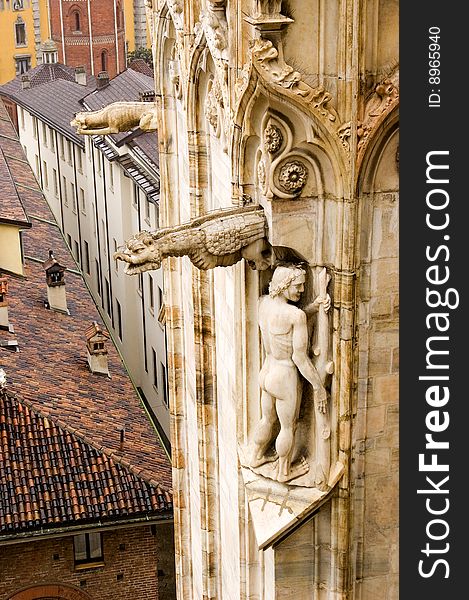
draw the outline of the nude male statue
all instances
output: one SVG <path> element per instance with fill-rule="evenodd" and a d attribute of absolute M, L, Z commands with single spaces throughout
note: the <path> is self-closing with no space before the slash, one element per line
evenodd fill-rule
<path fill-rule="evenodd" d="M 321 303 L 327 313 L 331 303 L 329 295 L 324 298 L 317 297 L 304 311 L 289 302 L 298 302 L 304 290 L 305 278 L 305 271 L 297 265 L 278 266 L 273 275 L 269 288 L 269 295 L 262 296 L 259 301 L 259 325 L 266 356 L 260 374 L 261 399 L 262 417 L 256 428 L 254 436 L 254 447 L 251 459 L 251 467 L 257 467 L 267 462 L 278 460 L 277 481 L 286 482 L 306 473 L 310 469 L 304 458 L 292 466 L 292 456 L 295 432 L 298 422 L 302 391 L 301 374 L 313 387 L 315 408 L 320 413 L 326 413 L 327 399 L 326 390 L 315 367 L 307 353 L 308 341 L 307 314 L 317 312 Z M 266 452 L 272 442 L 273 428 L 278 417 L 280 425 L 280 431 L 275 441 L 276 455 L 266 456 Z"/>

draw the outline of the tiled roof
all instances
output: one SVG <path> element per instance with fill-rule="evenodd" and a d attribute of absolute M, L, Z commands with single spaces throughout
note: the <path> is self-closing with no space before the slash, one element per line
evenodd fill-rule
<path fill-rule="evenodd" d="M 31 224 L 27 218 L 15 185 L 12 178 L 2 149 L 0 147 L 0 222 L 17 224 L 28 228 Z"/>
<path fill-rule="evenodd" d="M 84 97 L 83 101 L 90 110 L 98 110 L 111 103 L 119 101 L 139 101 L 141 92 L 154 91 L 154 82 L 153 78 L 145 74 L 136 71 L 132 69 L 127 69 L 109 81 L 109 85 L 101 89 L 96 89 Z"/>
<path fill-rule="evenodd" d="M 144 60 L 140 58 L 132 60 L 128 65 L 128 68 L 144 74 L 148 76 L 153 78 L 154 74 L 153 73 L 153 68 Z"/>
<path fill-rule="evenodd" d="M 78 144 L 84 145 L 83 137 L 77 134 L 74 128 L 69 125 L 76 112 L 84 111 L 80 100 L 91 92 L 96 86 L 96 81 L 94 77 L 88 75 L 86 87 L 75 82 L 74 69 L 61 64 L 44 64 L 28 71 L 31 87 L 26 89 L 22 89 L 22 76 L 19 76 L 0 87 L 0 96 L 8 97 L 42 120 L 46 121 L 53 127 Z"/>
<path fill-rule="evenodd" d="M 108 359 L 110 378 L 90 373 L 87 362 L 85 330 L 95 321 L 105 326 L 81 276 L 75 271 L 65 271 L 67 302 L 70 316 L 44 308 L 44 301 L 47 297 L 45 274 L 42 265 L 51 248 L 59 263 L 72 270 L 76 267 L 52 214 L 25 159 L 19 141 L 14 142 L 15 132 L 10 121 L 7 163 L 26 213 L 34 226 L 24 233 L 25 279 L 9 277 L 9 318 L 20 351 L 15 353 L 0 349 L 0 365 L 7 371 L 9 393 L 16 396 L 21 404 L 53 422 L 60 428 L 98 449 L 115 464 L 119 464 L 151 486 L 171 492 L 171 467 L 170 462 L 147 416 L 114 345 L 108 342 Z M 4 105 L 0 101 L 0 122 L 5 133 L 7 115 Z M 11 333 L 0 330 L 0 339 L 11 338 Z M 120 448 L 121 429 L 126 431 L 124 446 Z M 0 137 L 0 148 L 5 139 Z"/>
<path fill-rule="evenodd" d="M 72 431 L 68 431 L 49 418 L 42 416 L 37 410 L 6 394 L 0 393 L 0 536 L 10 533 L 31 531 L 58 526 L 77 525 L 98 520 L 102 522 L 150 516 L 167 512 L 171 501 L 169 494 L 157 486 L 153 486 L 113 459 L 81 439 Z"/>

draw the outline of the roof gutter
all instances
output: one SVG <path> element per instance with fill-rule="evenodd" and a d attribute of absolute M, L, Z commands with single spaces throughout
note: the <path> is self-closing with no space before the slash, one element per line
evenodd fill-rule
<path fill-rule="evenodd" d="M 117 528 L 127 528 L 138 527 L 148 525 L 155 525 L 174 522 L 171 510 L 169 515 L 148 516 L 132 519 L 128 519 L 105 522 L 90 523 L 81 525 L 60 527 L 56 528 L 42 528 L 36 531 L 0 535 L 0 546 L 3 546 L 40 540 L 76 535 L 80 533 L 96 531 L 96 530 L 103 531 L 113 530 Z"/>

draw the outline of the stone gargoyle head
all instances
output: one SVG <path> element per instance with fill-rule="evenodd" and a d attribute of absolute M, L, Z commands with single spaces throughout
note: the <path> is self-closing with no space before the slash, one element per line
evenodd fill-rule
<path fill-rule="evenodd" d="M 114 253 L 114 259 L 126 262 L 124 273 L 131 275 L 138 274 L 150 270 L 155 270 L 160 268 L 163 256 L 161 251 L 158 246 L 158 241 L 149 233 L 144 231 L 137 234 L 126 242 L 126 246 L 124 250 Z"/>

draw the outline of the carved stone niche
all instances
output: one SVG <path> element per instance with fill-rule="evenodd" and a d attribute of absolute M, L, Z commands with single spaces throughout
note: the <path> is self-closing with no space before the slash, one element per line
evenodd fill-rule
<path fill-rule="evenodd" d="M 246 437 L 239 441 L 238 452 L 242 474 L 257 541 L 260 548 L 269 546 L 307 517 L 329 497 L 343 473 L 344 467 L 338 460 L 337 435 L 337 412 L 331 376 L 333 372 L 331 330 L 331 301 L 328 291 L 330 276 L 324 267 L 309 268 L 304 265 L 290 263 L 277 266 L 273 272 L 267 291 L 259 298 L 257 319 L 262 343 L 262 366 L 259 373 L 248 373 L 249 379 L 258 378 L 257 394 L 251 390 L 244 413 Z M 257 363 L 250 359 L 249 364 Z"/>

